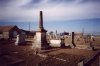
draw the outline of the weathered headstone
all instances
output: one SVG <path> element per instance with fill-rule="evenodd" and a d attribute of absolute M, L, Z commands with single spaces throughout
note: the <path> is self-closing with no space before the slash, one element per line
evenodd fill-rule
<path fill-rule="evenodd" d="M 19 45 L 24 43 L 25 41 L 25 35 L 24 34 L 21 34 L 17 35 L 17 36 L 16 40 L 15 45 Z"/>
<path fill-rule="evenodd" d="M 54 36 L 50 41 L 50 46 L 53 47 L 64 47 L 65 45 L 64 40 L 65 39 L 61 38 L 60 34 L 57 33 L 57 30 L 55 34 L 53 34 Z"/>
<path fill-rule="evenodd" d="M 87 49 L 90 50 L 94 50 L 94 46 L 93 46 L 91 41 L 88 45 Z"/>
<path fill-rule="evenodd" d="M 91 36 L 91 42 L 95 41 L 94 40 L 94 36 L 92 34 Z"/>
<path fill-rule="evenodd" d="M 72 32 L 71 38 L 71 42 L 70 46 L 71 48 L 75 48 L 74 37 L 74 32 Z"/>

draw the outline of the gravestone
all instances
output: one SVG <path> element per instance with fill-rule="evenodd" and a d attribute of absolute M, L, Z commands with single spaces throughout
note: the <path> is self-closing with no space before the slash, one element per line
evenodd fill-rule
<path fill-rule="evenodd" d="M 70 46 L 71 48 L 75 48 L 74 37 L 75 35 L 73 31 L 71 37 L 71 42 Z"/>
<path fill-rule="evenodd" d="M 53 34 L 54 38 L 53 36 L 51 40 L 50 38 L 50 46 L 53 47 L 64 47 L 65 45 L 64 40 L 65 39 L 61 38 L 60 34 L 57 33 L 57 30 L 55 34 Z"/>
<path fill-rule="evenodd" d="M 20 45 L 24 43 L 25 41 L 25 34 L 21 34 L 17 35 L 17 36 L 16 40 L 15 45 Z"/>
<path fill-rule="evenodd" d="M 88 45 L 87 49 L 90 50 L 94 50 L 94 46 L 93 46 L 91 41 Z"/>
<path fill-rule="evenodd" d="M 53 47 L 64 47 L 64 39 L 51 39 L 50 42 L 50 46 Z"/>
<path fill-rule="evenodd" d="M 91 36 L 91 42 L 95 41 L 94 40 L 94 36 L 92 34 Z"/>

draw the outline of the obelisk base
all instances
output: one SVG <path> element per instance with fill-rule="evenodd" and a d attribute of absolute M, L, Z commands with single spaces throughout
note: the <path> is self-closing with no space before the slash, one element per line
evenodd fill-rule
<path fill-rule="evenodd" d="M 35 45 L 36 43 L 35 47 L 41 50 L 45 50 L 49 48 L 49 44 L 47 42 L 46 36 L 46 32 L 42 32 L 38 31 L 36 33 L 36 41 Z"/>
<path fill-rule="evenodd" d="M 36 48 L 40 50 L 48 50 L 49 48 L 49 44 L 47 43 L 36 43 L 35 49 Z"/>

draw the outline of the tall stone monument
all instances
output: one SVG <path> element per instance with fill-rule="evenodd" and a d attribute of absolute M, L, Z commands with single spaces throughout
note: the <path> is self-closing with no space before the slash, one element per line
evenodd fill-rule
<path fill-rule="evenodd" d="M 41 10 L 40 12 L 40 17 L 39 15 L 40 19 L 39 17 L 39 23 L 38 30 L 36 32 L 36 46 L 35 47 L 42 50 L 44 49 L 48 49 L 49 48 L 49 44 L 47 43 L 46 34 L 47 31 L 44 29 L 43 24 L 43 14 Z"/>

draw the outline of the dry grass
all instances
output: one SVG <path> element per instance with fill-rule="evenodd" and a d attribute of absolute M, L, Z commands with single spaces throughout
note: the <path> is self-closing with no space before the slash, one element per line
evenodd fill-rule
<path fill-rule="evenodd" d="M 69 64 L 68 66 L 72 66 L 73 63 L 75 63 L 75 60 L 72 59 L 76 58 L 76 60 L 79 60 L 78 56 L 79 57 L 83 57 L 81 58 L 85 57 L 85 59 L 91 58 L 91 57 L 97 53 L 99 53 L 100 51 L 100 50 L 91 51 L 89 50 L 83 50 L 77 49 L 73 48 L 75 49 L 64 48 L 66 49 L 62 48 L 64 49 L 59 48 L 59 50 L 57 47 L 57 50 L 43 53 L 44 54 L 51 56 L 53 56 L 49 58 L 49 57 L 45 59 L 45 58 L 38 56 L 34 54 L 34 50 L 33 50 L 32 46 L 27 45 L 19 46 L 14 45 L 14 42 L 12 41 L 0 41 L 0 58 L 1 59 L 0 61 L 1 61 L 3 60 L 5 61 L 4 62 L 5 63 L 2 63 L 0 62 L 0 66 L 8 66 L 6 62 L 5 64 L 6 60 L 5 60 L 4 59 L 6 57 L 4 56 L 9 56 L 14 58 L 12 59 L 17 59 L 15 58 L 23 60 L 22 62 L 18 63 L 10 64 L 10 66 L 36 66 L 38 64 L 45 63 L 40 66 L 42 66 L 46 64 L 46 63 L 50 63 L 49 64 L 48 66 L 54 66 L 52 65 L 56 66 L 60 66 L 58 65 L 62 66 L 66 66 L 68 64 Z M 91 65 L 92 66 L 99 66 L 98 63 L 99 59 L 96 58 L 90 65 L 88 65 L 89 66 Z M 69 61 L 63 62 L 60 60 L 58 60 L 52 57 L 55 57 L 67 60 L 69 57 L 70 61 L 71 62 L 67 63 Z M 2 58 L 3 56 L 4 58 L 2 59 Z M 77 61 L 76 62 L 77 64 Z"/>

